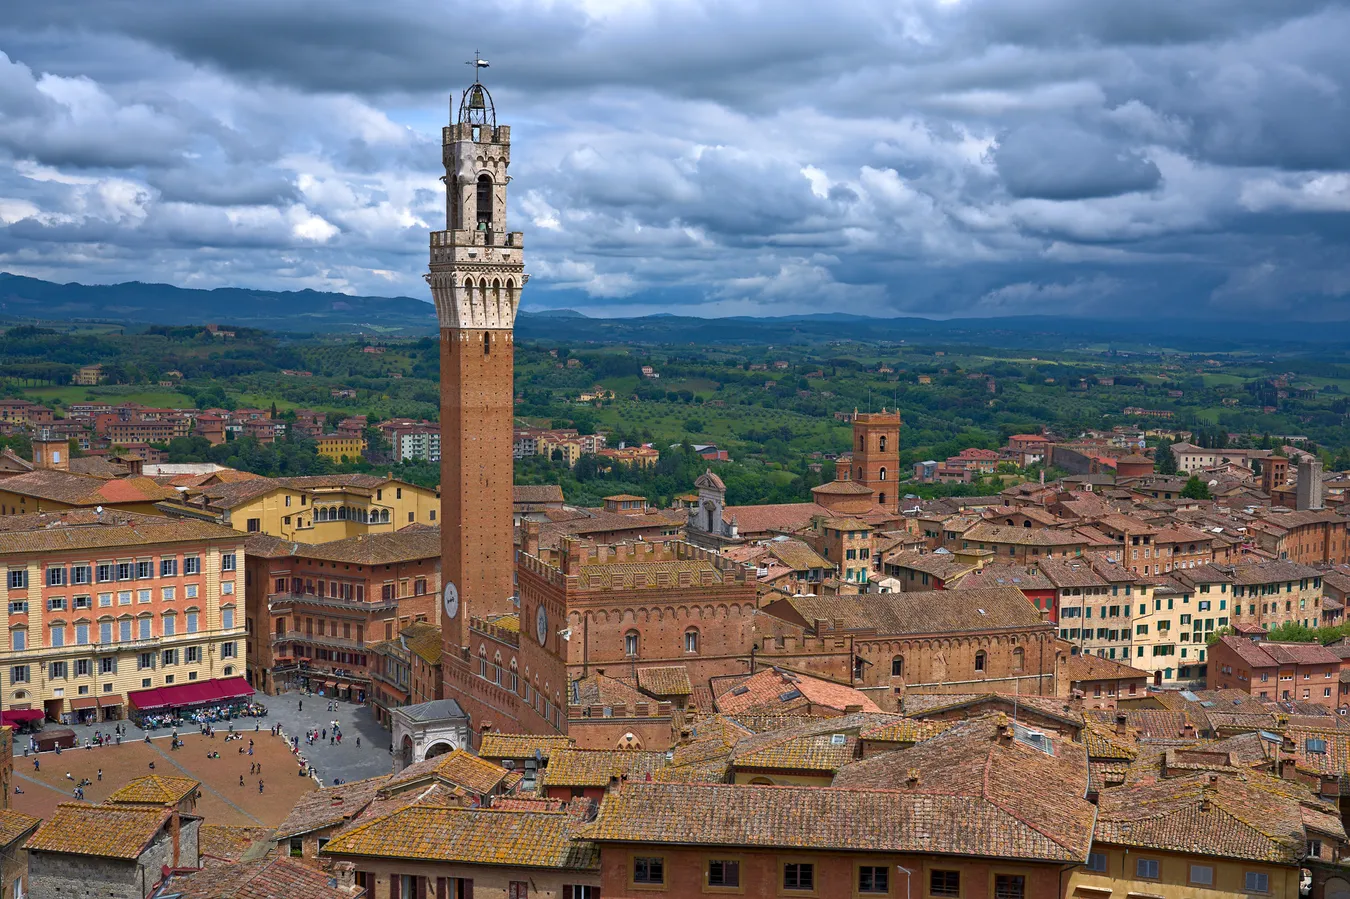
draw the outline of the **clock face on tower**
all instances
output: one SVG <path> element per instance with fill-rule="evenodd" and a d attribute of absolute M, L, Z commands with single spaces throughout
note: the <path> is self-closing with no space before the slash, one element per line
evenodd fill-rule
<path fill-rule="evenodd" d="M 447 617 L 452 619 L 456 617 L 459 607 L 459 595 L 456 587 L 453 582 L 447 582 L 444 589 L 443 596 L 443 605 L 444 611 Z"/>
<path fill-rule="evenodd" d="M 545 645 L 547 640 L 548 632 L 548 622 L 547 613 L 541 604 L 537 609 L 536 620 L 536 635 L 538 640 L 541 645 Z"/>

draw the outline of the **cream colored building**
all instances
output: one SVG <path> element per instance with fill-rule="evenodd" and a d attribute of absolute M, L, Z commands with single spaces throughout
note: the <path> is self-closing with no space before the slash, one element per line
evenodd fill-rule
<path fill-rule="evenodd" d="M 110 720 L 127 716 L 127 693 L 245 674 L 244 535 L 212 523 L 114 511 L 76 510 L 0 518 L 0 565 L 4 570 L 5 603 L 0 609 L 0 696 L 6 709 L 42 710 L 50 721 Z"/>
<path fill-rule="evenodd" d="M 436 491 L 393 478 L 362 474 L 340 474 L 277 479 L 259 478 L 210 485 L 190 490 L 181 503 L 163 504 L 162 510 L 170 514 L 211 520 L 247 534 L 264 534 L 304 543 L 324 543 L 371 533 L 393 533 L 411 524 L 438 525 L 439 497 Z"/>

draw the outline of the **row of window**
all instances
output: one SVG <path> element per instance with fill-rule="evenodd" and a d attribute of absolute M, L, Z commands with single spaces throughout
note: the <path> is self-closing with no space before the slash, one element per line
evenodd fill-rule
<path fill-rule="evenodd" d="M 128 590 L 115 593 L 98 593 L 98 608 L 111 608 L 114 604 L 114 597 L 118 606 L 127 606 L 133 604 L 133 599 L 138 604 L 147 604 L 153 601 L 153 589 L 144 588 L 134 591 Z M 93 596 L 89 595 L 76 595 L 70 598 L 70 608 L 76 610 L 94 608 Z M 48 611 L 67 611 L 67 598 L 63 596 L 48 597 L 46 607 Z M 29 602 L 25 599 L 9 601 L 8 606 L 9 614 L 26 614 L 29 610 Z M 160 600 L 166 602 L 177 601 L 177 586 L 160 587 Z M 199 595 L 199 584 L 188 584 L 183 586 L 185 599 L 196 599 Z M 221 583 L 221 593 L 225 596 L 233 595 L 235 586 L 233 580 Z"/>
<path fill-rule="evenodd" d="M 98 621 L 98 643 L 103 644 L 152 639 L 153 616 L 145 613 L 136 618 L 104 619 Z M 22 626 L 10 630 L 10 649 L 16 653 L 29 649 L 28 630 Z M 49 629 L 49 647 L 61 647 L 67 645 L 68 627 L 65 623 L 55 623 Z M 91 641 L 90 622 L 76 622 L 73 628 L 74 645 L 88 645 Z M 171 611 L 161 616 L 161 636 L 175 636 L 177 632 L 177 614 Z M 200 611 L 191 609 L 184 613 L 185 634 L 197 633 L 200 628 Z M 228 607 L 221 610 L 222 629 L 234 628 L 234 608 Z"/>
<path fill-rule="evenodd" d="M 780 888 L 784 891 L 812 892 L 817 888 L 818 872 L 814 862 L 782 862 L 779 867 Z M 723 889 L 738 889 L 744 886 L 740 860 L 734 858 L 708 859 L 704 872 L 706 886 Z M 631 879 L 634 886 L 665 886 L 667 882 L 665 859 L 661 856 L 635 856 L 632 861 Z M 856 869 L 856 893 L 889 895 L 891 886 L 891 870 L 885 865 L 858 865 Z M 940 899 L 958 899 L 961 895 L 961 872 L 954 870 L 931 870 L 928 877 L 928 895 Z M 1026 877 L 1018 874 L 995 874 L 994 899 L 1023 899 L 1026 895 Z"/>
<path fill-rule="evenodd" d="M 1215 869 L 1212 865 L 1189 864 L 1187 873 L 1189 885 L 1204 887 L 1213 887 L 1215 880 Z M 1136 879 L 1151 880 L 1161 880 L 1161 866 L 1159 858 L 1135 857 L 1134 874 Z M 1265 872 L 1247 871 L 1244 875 L 1244 890 L 1250 893 L 1268 893 L 1270 888 L 1269 875 Z M 1107 857 L 1105 853 L 1089 853 L 1086 869 L 1095 873 L 1106 873 L 1108 869 Z M 1317 843 L 1320 852 L 1320 841 L 1309 841 L 1309 854 L 1317 854 L 1312 851 L 1312 844 Z"/>
<path fill-rule="evenodd" d="M 59 660 L 48 663 L 48 679 L 62 680 L 72 677 L 78 678 L 94 676 L 96 667 L 99 675 L 116 674 L 118 669 L 117 656 L 107 656 L 94 659 Z M 190 646 L 165 650 L 160 654 L 153 652 L 140 653 L 137 660 L 137 670 L 155 669 L 157 662 L 162 662 L 162 667 L 169 667 L 181 664 L 199 664 L 202 660 L 202 646 Z M 31 666 L 27 664 L 11 665 L 10 680 L 15 684 L 31 682 Z M 237 644 L 232 641 L 221 644 L 222 658 L 237 658 Z M 196 680 L 195 671 L 189 679 Z M 88 692 L 81 687 L 80 694 Z"/>
<path fill-rule="evenodd" d="M 157 570 L 154 559 L 125 560 L 47 567 L 45 571 L 45 585 L 49 587 L 74 586 L 102 583 L 154 579 L 158 570 L 158 577 L 179 577 L 180 559 L 176 556 L 161 556 Z M 7 579 L 9 590 L 26 589 L 29 585 L 28 568 L 9 568 Z M 201 574 L 201 557 L 189 554 L 181 559 L 182 576 L 192 576 Z M 221 557 L 222 571 L 235 571 L 237 564 L 236 553 L 224 553 Z"/>

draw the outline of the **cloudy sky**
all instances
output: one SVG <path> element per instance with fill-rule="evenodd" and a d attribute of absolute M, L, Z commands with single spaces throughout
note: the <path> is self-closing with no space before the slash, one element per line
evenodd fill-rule
<path fill-rule="evenodd" d="M 848 311 L 886 315 L 984 316 L 1034 314 L 1350 318 L 1350 3 L 1309 0 L 848 0 L 839 4 L 807 0 L 437 0 L 243 0 L 196 4 L 132 0 L 9 3 L 0 26 L 0 270 L 67 282 L 149 281 L 425 297 L 426 231 L 444 227 L 438 130 L 472 73 L 462 62 L 481 49 L 500 121 L 513 125 L 512 228 L 527 232 L 528 308 L 568 307 L 606 316 L 676 311 L 713 315 Z"/>

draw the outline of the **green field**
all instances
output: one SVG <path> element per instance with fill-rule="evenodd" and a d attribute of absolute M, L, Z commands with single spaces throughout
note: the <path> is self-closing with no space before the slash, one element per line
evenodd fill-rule
<path fill-rule="evenodd" d="M 22 388 L 23 396 L 35 402 L 66 405 L 85 402 L 133 402 L 152 407 L 173 408 L 184 407 L 191 408 L 195 405 L 189 397 L 170 389 L 141 388 L 118 386 L 94 386 L 72 386 Z"/>

